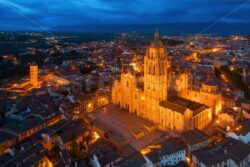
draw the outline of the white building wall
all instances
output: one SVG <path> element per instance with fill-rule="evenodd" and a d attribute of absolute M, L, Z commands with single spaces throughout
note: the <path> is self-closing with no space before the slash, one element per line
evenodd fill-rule
<path fill-rule="evenodd" d="M 241 140 L 242 142 L 246 144 L 250 142 L 250 132 L 249 132 L 245 135 L 237 135 L 237 134 L 233 132 L 229 132 L 225 135 L 227 136 L 233 138 L 237 140 Z"/>
<path fill-rule="evenodd" d="M 250 132 L 248 132 L 245 136 L 241 135 L 239 136 L 240 140 L 246 144 L 250 142 Z"/>
<path fill-rule="evenodd" d="M 168 155 L 161 157 L 161 161 L 160 159 L 161 163 L 160 161 L 161 166 L 171 165 L 175 165 L 177 164 L 181 161 L 185 161 L 185 159 L 186 151 L 184 150 L 180 150 L 182 151 L 179 151 L 173 154 Z"/>

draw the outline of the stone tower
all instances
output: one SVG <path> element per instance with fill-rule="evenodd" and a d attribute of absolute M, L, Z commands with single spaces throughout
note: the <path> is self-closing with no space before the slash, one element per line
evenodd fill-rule
<path fill-rule="evenodd" d="M 159 38 L 159 33 L 156 31 L 154 35 L 154 38 L 146 52 L 146 54 L 144 60 L 144 83 L 145 105 L 145 110 L 144 117 L 156 123 L 159 123 L 159 102 L 167 99 L 167 74 L 168 62 L 166 53 L 166 49 L 163 44 Z"/>
<path fill-rule="evenodd" d="M 32 63 L 30 66 L 30 81 L 33 86 L 36 87 L 38 86 L 38 66 Z"/>

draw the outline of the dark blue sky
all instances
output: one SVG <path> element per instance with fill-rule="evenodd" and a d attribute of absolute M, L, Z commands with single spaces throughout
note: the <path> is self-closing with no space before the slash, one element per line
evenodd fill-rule
<path fill-rule="evenodd" d="M 142 24 L 165 23 L 200 22 L 215 21 L 221 18 L 221 22 L 240 23 L 250 23 L 250 1 L 242 0 L 0 0 L 0 29 L 10 30 L 17 29 L 48 29 L 52 27 L 58 27 L 68 25 L 102 24 Z"/>

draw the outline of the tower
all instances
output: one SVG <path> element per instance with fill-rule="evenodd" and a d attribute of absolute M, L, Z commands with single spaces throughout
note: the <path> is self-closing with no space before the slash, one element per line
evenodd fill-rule
<path fill-rule="evenodd" d="M 34 64 L 30 65 L 30 81 L 33 86 L 36 87 L 38 86 L 38 66 Z"/>
<path fill-rule="evenodd" d="M 156 123 L 159 123 L 159 105 L 160 101 L 166 100 L 167 94 L 167 74 L 168 62 L 166 53 L 166 49 L 163 44 L 159 38 L 159 33 L 156 31 L 154 34 L 154 38 L 146 52 L 144 60 L 144 83 L 145 105 L 145 110 L 144 117 Z"/>

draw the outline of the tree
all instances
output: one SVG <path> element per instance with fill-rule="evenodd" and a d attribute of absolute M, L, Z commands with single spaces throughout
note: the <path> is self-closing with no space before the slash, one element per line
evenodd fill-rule
<path fill-rule="evenodd" d="M 232 71 L 227 67 L 229 66 L 223 66 L 219 68 L 220 73 L 218 74 L 224 74 L 233 85 L 237 88 L 241 90 L 245 93 L 245 97 L 247 98 L 250 98 L 250 90 L 246 84 L 244 83 L 242 78 L 241 75 L 236 72 Z"/>

